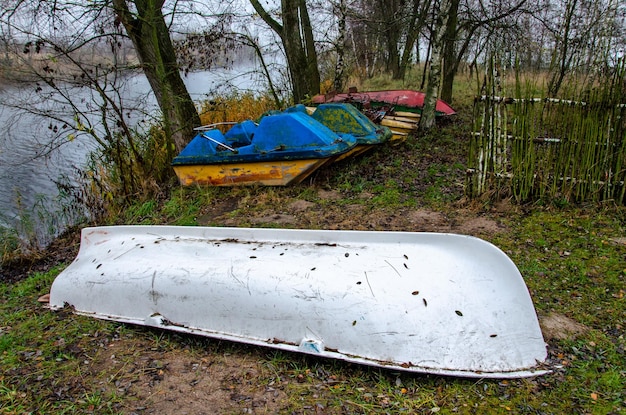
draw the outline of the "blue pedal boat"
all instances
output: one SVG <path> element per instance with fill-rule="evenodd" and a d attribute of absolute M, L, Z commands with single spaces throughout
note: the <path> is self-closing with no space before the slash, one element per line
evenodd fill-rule
<path fill-rule="evenodd" d="M 250 120 L 235 124 L 224 134 L 216 128 L 216 124 L 198 128 L 199 132 L 171 163 L 182 185 L 190 184 L 224 186 L 260 184 L 267 185 L 282 186 L 301 182 L 318 168 L 356 147 L 356 138 L 348 134 L 338 134 L 306 114 L 298 111 L 263 116 L 258 124 Z"/>
<path fill-rule="evenodd" d="M 351 135 L 356 138 L 357 144 L 354 149 L 338 157 L 335 161 L 341 160 L 351 156 L 355 156 L 363 153 L 377 146 L 388 142 L 392 137 L 392 131 L 388 128 L 374 123 L 353 105 L 345 103 L 329 103 L 327 104 L 322 104 L 317 107 L 312 109 L 311 117 L 327 127 L 339 135 Z M 286 112 L 307 112 L 307 108 L 302 103 L 287 109 Z"/>

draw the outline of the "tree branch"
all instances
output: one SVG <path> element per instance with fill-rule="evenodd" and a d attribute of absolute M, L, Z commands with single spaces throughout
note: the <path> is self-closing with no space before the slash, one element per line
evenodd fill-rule
<path fill-rule="evenodd" d="M 263 7 L 258 0 L 250 0 L 251 5 L 253 6 L 255 10 L 266 23 L 282 38 L 283 28 L 281 24 L 271 17 L 271 16 Z"/>

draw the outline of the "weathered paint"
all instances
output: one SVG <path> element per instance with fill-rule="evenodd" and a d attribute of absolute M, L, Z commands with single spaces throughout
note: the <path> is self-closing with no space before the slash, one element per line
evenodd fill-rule
<path fill-rule="evenodd" d="M 412 112 L 398 111 L 393 111 L 396 116 L 404 118 L 409 120 L 413 122 L 419 122 L 419 120 L 421 116 L 419 113 Z"/>
<path fill-rule="evenodd" d="M 385 116 L 381 121 L 381 125 L 383 125 L 391 129 L 392 132 L 396 133 L 402 133 L 407 134 L 413 133 L 417 130 L 418 126 L 417 122 L 400 120 Z M 407 136 L 398 136 L 396 137 L 392 137 L 392 140 L 397 140 Z"/>
<path fill-rule="evenodd" d="M 372 149 L 374 147 L 371 145 L 359 145 L 357 144 L 354 148 L 346 153 L 343 154 L 338 156 L 334 161 L 336 162 L 349 158 L 364 154 L 365 153 Z"/>
<path fill-rule="evenodd" d="M 389 142 L 393 145 L 397 145 L 400 143 L 404 142 L 408 138 L 409 134 L 405 132 L 400 131 L 392 130 L 392 138 Z"/>
<path fill-rule="evenodd" d="M 333 131 L 339 134 L 349 134 L 355 137 L 357 141 L 357 145 L 375 145 L 384 144 L 391 136 L 391 131 L 386 127 L 374 124 L 370 119 L 350 104 L 331 104 L 320 104 L 312 115 L 312 117 Z"/>
<path fill-rule="evenodd" d="M 385 117 L 386 119 L 415 125 L 419 124 L 420 116 L 418 116 L 414 118 L 398 116 L 399 115 L 386 115 Z"/>
<path fill-rule="evenodd" d="M 338 157 L 337 161 L 344 159 L 350 156 L 360 155 L 370 149 L 362 147 L 367 144 L 372 146 L 384 143 L 389 140 L 393 145 L 406 140 L 408 135 L 417 131 L 420 115 L 415 113 L 405 112 L 394 112 L 395 115 L 386 115 L 380 120 L 379 124 L 384 127 L 389 128 L 389 133 L 385 130 L 371 133 L 372 138 L 368 141 L 359 141 L 359 123 L 365 123 L 354 116 L 349 118 L 347 111 L 329 111 L 332 105 L 349 105 L 347 104 L 322 104 L 318 107 L 306 107 L 306 113 L 313 115 L 319 121 L 335 132 L 351 132 L 357 139 L 357 145 L 361 150 L 352 150 L 347 154 L 342 155 Z M 365 116 L 361 115 L 368 122 L 373 126 L 373 131 L 375 131 L 375 124 Z M 320 110 L 324 115 L 316 117 Z M 358 112 L 353 106 L 349 106 L 353 109 Z"/>
<path fill-rule="evenodd" d="M 394 138 L 392 130 L 383 125 L 378 125 L 373 122 L 366 116 L 352 105 L 344 103 L 332 103 L 328 104 L 323 104 L 316 107 L 305 107 L 302 105 L 295 106 L 288 110 L 305 112 L 310 115 L 316 120 L 338 134 L 348 134 L 355 137 L 357 144 L 355 148 L 339 156 L 335 161 L 339 161 L 351 157 L 361 155 L 375 147 L 386 143 Z"/>
<path fill-rule="evenodd" d="M 69 305 L 74 311 L 95 317 L 264 346 L 404 371 L 472 377 L 506 378 L 531 376 L 545 373 L 546 349 L 529 293 L 517 268 L 502 251 L 485 241 L 463 235 L 420 233 L 146 226 L 84 228 L 79 253 L 75 261 L 56 278 L 51 289 L 50 304 L 54 310 Z"/>
<path fill-rule="evenodd" d="M 312 159 L 310 160 L 281 160 L 270 162 L 264 162 L 205 165 L 173 165 L 174 170 L 181 184 L 185 186 L 194 184 L 201 185 L 223 186 L 246 185 L 253 185 L 258 184 L 272 186 L 283 186 L 300 183 L 316 170 L 332 159 Z"/>
<path fill-rule="evenodd" d="M 249 120 L 236 124 L 224 134 L 219 130 L 214 128 L 200 131 L 171 163 L 182 185 L 193 184 L 227 186 L 246 184 L 285 185 L 302 181 L 317 168 L 354 148 L 357 140 L 349 134 L 340 136 L 328 128 L 304 113 L 281 113 L 264 117 L 258 125 Z"/>

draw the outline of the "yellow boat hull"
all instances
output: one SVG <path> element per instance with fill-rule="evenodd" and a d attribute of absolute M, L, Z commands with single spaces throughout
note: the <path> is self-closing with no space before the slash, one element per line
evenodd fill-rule
<path fill-rule="evenodd" d="M 392 136 L 391 141 L 393 145 L 406 140 L 409 134 L 411 134 L 417 131 L 418 125 L 417 121 L 414 121 L 406 118 L 386 116 L 381 120 L 380 124 L 389 128 L 392 132 Z"/>
<path fill-rule="evenodd" d="M 402 132 L 408 134 L 417 130 L 418 126 L 417 122 L 410 122 L 384 117 L 380 124 L 389 128 L 393 131 Z"/>
<path fill-rule="evenodd" d="M 421 116 L 421 114 L 413 112 L 401 111 L 394 111 L 395 116 L 404 118 L 409 120 L 413 122 L 419 122 L 419 120 Z"/>
<path fill-rule="evenodd" d="M 371 145 L 356 145 L 355 147 L 347 152 L 340 155 L 333 161 L 337 162 L 351 157 L 353 157 L 360 155 L 361 155 L 366 152 L 373 148 L 373 146 Z"/>
<path fill-rule="evenodd" d="M 390 141 L 392 145 L 395 145 L 405 141 L 408 137 L 409 133 L 392 130 L 392 136 Z"/>
<path fill-rule="evenodd" d="M 313 172 L 331 160 L 327 158 L 324 159 L 282 160 L 248 163 L 241 163 L 210 165 L 175 165 L 174 169 L 182 186 L 195 185 L 230 186 L 251 185 L 284 186 L 301 182 Z"/>

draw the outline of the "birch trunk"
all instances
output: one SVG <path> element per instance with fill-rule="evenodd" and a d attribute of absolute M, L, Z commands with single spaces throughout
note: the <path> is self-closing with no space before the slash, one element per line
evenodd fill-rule
<path fill-rule="evenodd" d="M 337 60 L 335 70 L 335 75 L 333 84 L 334 90 L 340 93 L 343 89 L 344 69 L 345 63 L 345 58 L 346 26 L 346 19 L 347 11 L 346 0 L 340 0 L 337 10 L 338 24 L 338 36 L 336 48 L 337 56 Z"/>
<path fill-rule="evenodd" d="M 423 131 L 429 130 L 435 126 L 436 104 L 441 83 L 442 67 L 442 48 L 451 6 L 451 0 L 440 0 L 438 12 L 433 29 L 431 44 L 431 51 L 428 78 L 428 82 L 424 104 L 421 115 L 419 128 Z"/>

